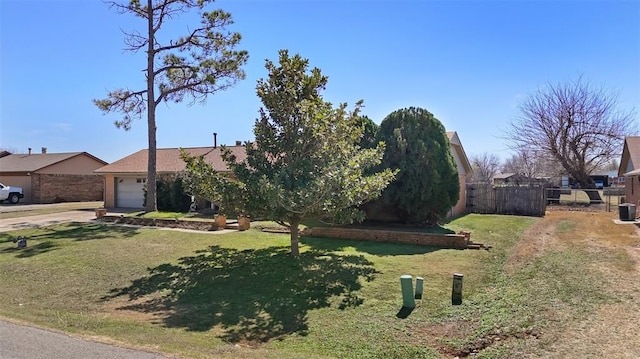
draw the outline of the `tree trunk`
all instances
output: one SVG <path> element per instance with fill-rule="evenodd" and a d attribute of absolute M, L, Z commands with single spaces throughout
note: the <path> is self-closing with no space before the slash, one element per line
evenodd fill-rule
<path fill-rule="evenodd" d="M 602 199 L 600 195 L 599 191 L 595 190 L 595 188 L 592 189 L 587 191 L 584 191 L 588 196 L 590 200 L 590 204 L 598 204 L 602 203 Z"/>
<path fill-rule="evenodd" d="M 155 40 L 155 36 L 153 24 L 154 20 L 153 15 L 153 5 L 152 0 L 148 0 L 147 4 L 148 26 L 148 40 L 147 60 L 148 60 L 146 73 L 147 77 L 147 110 L 148 132 L 148 152 L 147 189 L 145 212 L 157 211 L 156 174 L 157 153 L 156 150 L 156 128 L 155 113 L 156 107 L 154 90 L 155 74 L 154 76 Z"/>
<path fill-rule="evenodd" d="M 299 244 L 298 237 L 299 239 L 298 230 L 300 219 L 290 220 L 291 245 L 291 255 L 294 257 L 298 257 L 300 254 L 299 248 Z"/>
<path fill-rule="evenodd" d="M 598 204 L 602 203 L 602 199 L 600 195 L 599 191 L 596 190 L 595 184 L 592 179 L 588 176 L 580 178 L 576 178 L 576 181 L 580 184 L 581 190 L 582 188 L 589 198 L 591 204 Z"/>

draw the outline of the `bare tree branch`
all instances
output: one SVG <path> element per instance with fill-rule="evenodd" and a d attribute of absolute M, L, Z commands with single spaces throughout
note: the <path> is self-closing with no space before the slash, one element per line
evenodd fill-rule
<path fill-rule="evenodd" d="M 487 183 L 491 183 L 494 176 L 497 173 L 500 166 L 500 159 L 496 155 L 487 153 L 483 153 L 482 155 L 476 155 L 472 156 L 470 160 L 473 170 L 470 180 L 472 182 Z"/>
<path fill-rule="evenodd" d="M 622 112 L 617 110 L 617 96 L 603 87 L 596 87 L 579 77 L 575 82 L 552 84 L 540 89 L 529 96 L 520 104 L 520 117 L 513 121 L 505 134 L 513 149 L 527 149 L 543 155 L 550 155 L 584 188 L 594 188 L 595 184 L 589 176 L 593 171 L 620 155 L 624 137 L 636 133 L 636 129 L 633 119 L 634 111 Z"/>
<path fill-rule="evenodd" d="M 115 122 L 115 124 L 118 128 L 122 128 L 126 130 L 130 130 L 133 120 L 140 119 L 146 110 L 146 99 L 145 94 L 148 92 L 145 90 L 133 92 L 129 90 L 120 89 L 108 92 L 108 98 L 100 100 L 94 99 L 93 101 L 96 106 L 106 113 L 115 112 L 123 113 L 123 119 Z"/>
<path fill-rule="evenodd" d="M 148 43 L 148 38 L 142 35 L 137 31 L 127 32 L 121 29 L 121 31 L 125 37 L 125 44 L 128 46 L 124 50 L 133 52 L 137 52 L 141 49 L 146 47 Z"/>

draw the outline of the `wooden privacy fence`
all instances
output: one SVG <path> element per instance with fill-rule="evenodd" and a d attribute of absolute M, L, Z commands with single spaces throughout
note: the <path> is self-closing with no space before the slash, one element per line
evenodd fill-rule
<path fill-rule="evenodd" d="M 494 186 L 490 184 L 467 184 L 466 189 L 466 203 L 467 211 L 471 213 L 490 214 L 507 214 L 531 216 L 544 216 L 546 208 L 546 188 L 543 186 Z"/>

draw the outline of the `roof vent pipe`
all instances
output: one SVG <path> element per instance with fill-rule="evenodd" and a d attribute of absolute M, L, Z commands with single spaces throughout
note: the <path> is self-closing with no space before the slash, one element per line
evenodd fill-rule
<path fill-rule="evenodd" d="M 47 149 L 46 147 L 42 147 L 41 150 L 42 154 L 46 154 L 47 153 Z"/>
<path fill-rule="evenodd" d="M 217 133 L 214 132 L 213 134 L 214 144 L 214 148 L 218 147 L 217 146 Z"/>
<path fill-rule="evenodd" d="M 32 149 L 30 146 L 28 149 L 28 154 L 31 155 Z"/>

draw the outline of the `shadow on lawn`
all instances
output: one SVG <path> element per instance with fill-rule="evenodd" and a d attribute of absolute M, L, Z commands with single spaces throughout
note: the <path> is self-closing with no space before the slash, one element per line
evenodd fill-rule
<path fill-rule="evenodd" d="M 58 245 L 50 241 L 46 241 L 34 245 L 30 245 L 29 242 L 27 247 L 22 249 L 18 249 L 17 246 L 15 247 L 6 248 L 1 251 L 2 254 L 15 254 L 15 257 L 20 258 L 28 258 L 36 255 L 46 253 L 58 249 Z"/>
<path fill-rule="evenodd" d="M 84 223 L 73 222 L 45 228 L 39 233 L 28 237 L 35 240 L 42 239 L 68 239 L 76 241 L 81 241 L 101 239 L 117 237 L 130 237 L 139 232 L 138 228 L 122 226 L 117 226 L 94 223 L 90 224 Z"/>
<path fill-rule="evenodd" d="M 130 287 L 113 289 L 106 300 L 127 294 L 130 301 L 142 300 L 142 302 L 128 305 L 118 309 L 153 313 L 162 317 L 162 324 L 168 327 L 177 327 L 195 331 L 205 331 L 218 326 L 224 330 L 223 339 L 229 342 L 262 342 L 295 332 L 302 335 L 307 333 L 307 311 L 314 309 L 331 306 L 333 302 L 340 309 L 359 306 L 363 301 L 354 292 L 361 288 L 360 279 L 371 281 L 376 273 L 372 264 L 362 256 L 329 254 L 315 250 L 306 251 L 297 258 L 291 258 L 288 249 L 277 247 L 243 251 L 213 246 L 208 249 L 197 252 L 195 256 L 181 258 L 177 265 L 165 264 L 149 269 L 149 276 L 134 280 Z M 331 300 L 334 296 L 343 298 L 340 302 Z"/>
<path fill-rule="evenodd" d="M 5 248 L 0 252 L 2 254 L 14 254 L 18 258 L 26 258 L 52 251 L 60 248 L 60 244 L 56 241 L 64 240 L 81 241 L 118 237 L 128 237 L 132 236 L 138 232 L 137 228 L 118 226 L 109 226 L 102 224 L 91 224 L 76 222 L 71 222 L 53 226 L 35 229 L 35 233 L 31 235 L 23 234 L 27 239 L 27 247 L 23 249 L 18 249 L 17 246 L 13 247 Z M 0 233 L 0 243 L 9 243 L 17 236 L 6 233 Z"/>

